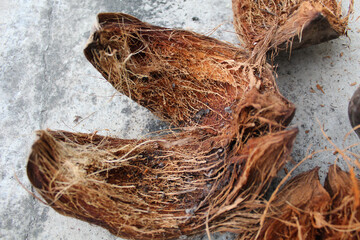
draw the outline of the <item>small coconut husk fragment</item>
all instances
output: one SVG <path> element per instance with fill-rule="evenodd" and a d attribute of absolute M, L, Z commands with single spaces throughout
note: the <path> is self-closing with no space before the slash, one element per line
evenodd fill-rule
<path fill-rule="evenodd" d="M 258 239 L 270 240 L 271 239 L 316 239 L 319 235 L 319 228 L 324 226 L 320 224 L 323 222 L 324 215 L 329 209 L 331 199 L 327 191 L 324 189 L 319 180 L 318 172 L 319 168 L 316 168 L 312 170 L 301 174 L 295 177 L 286 184 L 277 195 L 273 203 L 271 203 L 271 210 L 263 226 Z"/>
<path fill-rule="evenodd" d="M 38 131 L 39 138 L 35 143 L 28 161 L 27 172 L 31 183 L 50 206 L 63 215 L 71 216 L 104 227 L 117 236 L 128 239 L 173 239 L 185 235 L 204 233 L 205 229 L 212 231 L 229 231 L 237 233 L 245 231 L 256 231 L 261 215 L 255 211 L 262 204 L 258 196 L 288 159 L 297 130 L 294 129 L 252 138 L 239 149 L 233 144 L 224 146 L 210 135 L 198 130 L 170 134 L 160 138 L 137 140 L 125 140 L 89 134 L 80 134 L 58 131 Z"/>
<path fill-rule="evenodd" d="M 259 1 L 247 0 L 232 0 L 234 16 L 234 26 L 241 40 L 247 49 L 253 50 L 253 56 L 256 61 L 263 58 L 270 49 L 282 50 L 302 48 L 311 45 L 317 44 L 334 39 L 346 33 L 349 16 L 353 8 L 354 1 L 352 0 L 347 14 L 343 14 L 341 5 L 341 1 L 333 0 L 327 0 L 323 1 L 317 0 L 310 0 L 306 1 L 300 0 L 263 0 Z"/>
<path fill-rule="evenodd" d="M 117 90 L 153 112 L 160 118 L 169 122 L 174 126 L 211 126 L 216 129 L 221 129 L 232 121 L 233 113 L 238 111 L 238 106 L 249 102 L 245 99 L 252 98 L 254 94 L 260 98 L 266 98 L 270 99 L 268 106 L 281 106 L 282 116 L 277 116 L 271 119 L 281 125 L 288 125 L 294 113 L 294 106 L 280 95 L 275 83 L 272 68 L 268 65 L 255 65 L 248 62 L 249 56 L 248 52 L 218 40 L 188 31 L 164 28 L 145 23 L 134 17 L 123 13 L 100 13 L 98 17 L 98 23 L 95 31 L 90 38 L 87 46 L 84 51 L 86 57 Z M 260 109 L 260 116 L 264 109 Z"/>
<path fill-rule="evenodd" d="M 332 199 L 330 212 L 327 219 L 328 223 L 324 231 L 323 230 L 324 239 L 360 239 L 360 180 L 356 178 L 353 171 L 347 172 L 343 171 L 337 165 L 332 165 L 329 170 L 325 183 L 325 187 Z"/>
<path fill-rule="evenodd" d="M 353 239 L 360 239 L 360 180 L 356 178 L 354 171 L 346 172 L 342 170 L 336 165 L 332 165 L 329 169 L 327 177 L 325 181 L 325 187 L 321 186 L 318 176 L 318 168 L 299 175 L 295 177 L 286 184 L 275 197 L 275 200 L 271 203 L 269 212 L 266 215 L 266 219 L 256 239 L 319 239 L 342 239 L 346 240 Z"/>

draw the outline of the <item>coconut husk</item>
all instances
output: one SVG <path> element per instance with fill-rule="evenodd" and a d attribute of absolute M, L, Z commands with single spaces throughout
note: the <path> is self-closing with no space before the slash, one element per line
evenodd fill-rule
<path fill-rule="evenodd" d="M 319 180 L 318 172 L 319 168 L 315 168 L 315 169 L 301 174 L 295 177 L 286 184 L 277 195 L 273 203 L 271 203 L 271 209 L 257 239 L 264 239 L 268 240 L 273 239 L 318 239 L 319 233 L 319 228 L 323 227 L 319 222 L 323 219 L 324 215 L 329 209 L 331 199 L 327 191 L 324 189 Z"/>
<path fill-rule="evenodd" d="M 128 239 L 173 239 L 185 235 L 203 234 L 206 229 L 213 232 L 220 231 L 229 231 L 237 233 L 245 231 L 255 232 L 262 215 L 256 211 L 262 204 L 258 197 L 268 185 L 277 172 L 288 159 L 297 130 L 294 129 L 252 138 L 240 150 L 230 146 L 220 146 L 218 141 L 198 130 L 169 134 L 159 139 L 126 140 L 87 134 L 78 134 L 60 131 L 38 131 L 39 139 L 34 143 L 27 167 L 28 177 L 35 188 L 51 207 L 61 214 L 74 217 L 104 227 L 117 236 Z M 209 148 L 209 142 L 213 147 Z"/>
<path fill-rule="evenodd" d="M 248 53 L 226 43 L 188 31 L 169 29 L 150 25 L 126 14 L 107 13 L 98 15 L 99 24 L 84 52 L 87 58 L 116 89 L 178 128 L 170 130 L 155 138 L 125 140 L 90 134 L 73 133 L 61 131 L 39 131 L 28 162 L 27 170 L 30 181 L 47 203 L 59 213 L 102 226 L 117 236 L 128 239 L 171 239 L 208 232 L 225 231 L 252 234 L 257 231 L 264 203 L 261 199 L 272 179 L 288 160 L 297 130 L 284 130 L 285 126 L 290 123 L 295 109 L 292 103 L 281 96 L 275 83 L 272 68 L 268 65 L 258 65 L 247 63 Z"/>
<path fill-rule="evenodd" d="M 255 62 L 262 60 L 265 55 L 270 49 L 277 50 L 282 50 L 302 48 L 334 39 L 346 33 L 349 16 L 353 8 L 354 0 L 350 1 L 350 6 L 348 11 L 345 15 L 341 6 L 341 1 L 333 0 L 310 0 L 306 1 L 300 0 L 263 0 L 259 1 L 245 0 L 232 0 L 234 16 L 234 26 L 245 48 L 253 50 L 252 56 Z"/>
<path fill-rule="evenodd" d="M 117 90 L 153 112 L 160 118 L 170 123 L 174 126 L 211 126 L 216 129 L 220 129 L 229 124 L 232 120 L 233 113 L 238 111 L 238 106 L 249 102 L 245 99 L 254 98 L 268 98 L 271 102 L 268 106 L 279 105 L 281 109 L 281 115 L 270 119 L 281 125 L 288 125 L 294 113 L 294 106 L 280 95 L 275 83 L 272 68 L 268 65 L 255 65 L 248 62 L 249 56 L 248 52 L 218 40 L 188 31 L 171 29 L 155 26 L 145 23 L 134 17 L 123 13 L 100 13 L 98 17 L 98 23 L 95 31 L 91 36 L 88 44 L 84 51 L 86 57 Z M 264 109 L 260 109 L 259 115 L 262 115 Z"/>
<path fill-rule="evenodd" d="M 327 220 L 328 224 L 323 232 L 324 238 L 322 239 L 360 239 L 360 180 L 356 178 L 353 171 L 347 172 L 343 171 L 337 165 L 332 165 L 329 170 L 325 183 L 325 187 L 332 199 L 331 206 Z"/>

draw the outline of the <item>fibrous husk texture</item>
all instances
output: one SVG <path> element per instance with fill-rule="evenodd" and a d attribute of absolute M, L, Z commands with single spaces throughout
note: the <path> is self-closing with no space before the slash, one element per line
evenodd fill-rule
<path fill-rule="evenodd" d="M 271 209 L 268 218 L 263 227 L 259 239 L 315 239 L 318 234 L 317 225 L 317 217 L 321 216 L 329 210 L 329 205 L 331 200 L 329 195 L 320 183 L 318 175 L 318 168 L 313 170 L 296 176 L 285 185 L 276 197 L 275 201 L 271 205 Z"/>
<path fill-rule="evenodd" d="M 297 48 L 326 41 L 345 33 L 348 17 L 341 15 L 340 4 L 335 1 L 233 1 L 236 28 L 245 45 L 245 50 L 217 40 L 188 31 L 170 29 L 151 25 L 126 14 L 116 13 L 99 13 L 97 27 L 84 51 L 86 57 L 114 88 L 177 128 L 152 138 L 127 140 L 91 134 L 72 133 L 63 131 L 38 131 L 39 138 L 34 144 L 28 163 L 27 170 L 30 181 L 47 203 L 59 213 L 86 221 L 104 227 L 117 236 L 129 239 L 171 239 L 208 232 L 227 231 L 241 234 L 241 239 L 326 239 L 359 239 L 359 183 L 353 176 L 335 167 L 330 168 L 325 187 L 321 186 L 316 169 L 298 176 L 285 185 L 270 206 L 262 198 L 272 179 L 288 160 L 297 130 L 284 130 L 294 115 L 295 106 L 279 94 L 273 75 L 273 69 L 263 61 L 269 49 L 293 47 Z"/>
<path fill-rule="evenodd" d="M 329 193 L 332 199 L 331 208 L 327 215 L 328 222 L 324 231 L 323 232 L 324 239 L 353 239 L 360 240 L 360 179 L 356 178 L 353 169 L 349 172 L 345 172 L 335 165 L 334 165 L 329 168 L 329 171 L 325 182 L 325 188 Z"/>
<path fill-rule="evenodd" d="M 350 1 L 349 9 L 347 13 L 343 13 L 341 1 L 333 0 L 261 0 L 257 1 L 247 0 L 232 0 L 234 16 L 234 26 L 245 48 L 253 50 L 252 56 L 255 62 L 262 60 L 266 53 L 271 49 L 295 49 L 324 42 L 338 37 L 346 33 L 349 16 L 353 8 L 354 0 Z"/>
<path fill-rule="evenodd" d="M 207 226 L 210 231 L 231 231 L 237 233 L 245 231 L 256 231 L 261 214 L 253 210 L 261 209 L 263 204 L 258 197 L 288 158 L 297 130 L 288 130 L 249 140 L 243 149 L 237 150 L 214 143 L 212 137 L 197 131 L 170 134 L 160 139 L 125 140 L 86 134 L 77 134 L 66 132 L 42 131 L 38 132 L 39 140 L 34 144 L 27 168 L 30 181 L 50 206 L 60 213 L 93 223 L 105 228 L 115 235 L 129 239 L 171 239 L 186 235 L 202 233 Z M 208 149 L 209 141 L 213 147 Z M 205 151 L 203 145 L 207 146 Z"/>
<path fill-rule="evenodd" d="M 244 102 L 248 92 L 252 89 L 257 89 L 265 98 L 269 98 L 269 108 L 273 108 L 272 104 L 280 106 L 283 116 L 268 119 L 287 123 L 293 112 L 293 106 L 278 93 L 272 70 L 268 65 L 254 65 L 247 62 L 249 56 L 247 52 L 218 40 L 187 31 L 163 28 L 145 23 L 131 16 L 124 14 L 103 13 L 98 15 L 98 29 L 93 33 L 87 46 L 84 51 L 87 58 L 118 91 L 126 95 L 141 105 L 149 109 L 162 119 L 169 122 L 175 126 L 212 126 L 218 129 L 227 125 L 240 102 Z M 274 110 L 268 109 L 268 113 Z"/>
<path fill-rule="evenodd" d="M 276 196 L 275 200 L 271 204 L 271 209 L 263 226 L 258 239 L 334 239 L 360 239 L 360 180 L 356 178 L 353 174 L 344 171 L 335 165 L 332 165 L 329 169 L 324 188 L 320 183 L 318 175 L 318 168 L 297 176 L 287 183 Z"/>
<path fill-rule="evenodd" d="M 80 134 L 58 131 L 38 131 L 39 139 L 34 145 L 28 164 L 28 178 L 48 204 L 61 214 L 78 218 L 101 226 L 118 236 L 129 239 L 171 239 L 186 235 L 217 231 L 246 232 L 250 234 L 257 231 L 264 204 L 262 197 L 271 180 L 288 160 L 297 130 L 284 130 L 294 114 L 294 106 L 279 94 L 270 66 L 249 64 L 247 53 L 223 42 L 187 31 L 156 27 L 125 14 L 98 14 L 99 24 L 85 50 L 86 57 L 118 91 L 126 95 L 179 129 L 169 131 L 158 137 L 136 140 L 126 140 L 87 134 Z"/>

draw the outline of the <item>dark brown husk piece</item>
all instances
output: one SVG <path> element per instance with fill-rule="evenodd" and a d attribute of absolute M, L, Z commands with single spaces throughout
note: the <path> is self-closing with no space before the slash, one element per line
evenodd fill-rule
<path fill-rule="evenodd" d="M 196 130 L 194 131 L 170 134 L 161 139 L 126 140 L 104 137 L 96 135 L 48 131 L 38 131 L 39 139 L 34 145 L 27 167 L 29 179 L 37 190 L 50 206 L 60 213 L 102 226 L 117 236 L 129 239 L 171 239 L 186 235 L 192 235 L 204 232 L 207 225 L 210 231 L 229 231 L 237 233 L 245 231 L 256 231 L 261 216 L 261 212 L 256 212 L 263 204 L 258 197 L 288 158 L 297 130 L 284 131 L 249 140 L 242 149 L 238 149 L 222 146 L 210 136 Z M 209 149 L 209 143 L 214 146 Z"/>
<path fill-rule="evenodd" d="M 293 105 L 279 94 L 270 65 L 255 65 L 247 62 L 248 54 L 226 43 L 187 31 L 169 29 L 153 26 L 126 14 L 99 14 L 99 25 L 85 50 L 86 57 L 116 89 L 178 128 L 174 131 L 170 130 L 160 137 L 137 140 L 126 140 L 87 134 L 79 134 L 57 131 L 38 131 L 39 140 L 34 144 L 27 168 L 29 179 L 48 204 L 61 214 L 78 218 L 105 228 L 115 235 L 129 239 L 169 239 L 212 231 L 249 232 L 249 236 L 257 231 L 264 204 L 261 198 L 273 178 L 288 159 L 297 130 L 283 130 L 291 120 L 295 109 Z"/>
<path fill-rule="evenodd" d="M 268 219 L 264 225 L 258 239 L 265 239 L 269 240 L 274 239 L 317 239 L 319 226 L 318 225 L 318 218 L 323 216 L 329 209 L 331 199 L 327 191 L 324 189 L 319 180 L 318 172 L 318 168 L 299 175 L 295 177 L 285 185 L 276 197 L 276 200 L 271 205 L 271 211 L 268 216 Z"/>
<path fill-rule="evenodd" d="M 318 176 L 318 168 L 297 176 L 287 183 L 276 196 L 275 200 L 271 204 L 271 211 L 266 215 L 267 219 L 261 228 L 261 231 L 257 239 L 327 239 L 337 240 L 340 239 L 348 240 L 353 239 L 360 239 L 360 180 L 356 178 L 352 171 L 348 172 L 343 171 L 337 165 L 332 165 L 329 169 L 327 177 L 325 181 L 325 188 L 321 186 Z"/>
<path fill-rule="evenodd" d="M 154 26 L 143 22 L 131 16 L 120 13 L 100 13 L 98 17 L 98 28 L 92 35 L 84 52 L 87 58 L 117 90 L 153 112 L 159 117 L 175 126 L 211 126 L 218 129 L 229 124 L 233 113 L 241 102 L 247 102 L 251 104 L 246 98 L 270 98 L 268 106 L 277 105 L 282 107 L 283 111 L 282 116 L 277 116 L 273 120 L 285 125 L 289 123 L 294 111 L 294 106 L 280 95 L 276 86 L 272 70 L 269 65 L 255 65 L 248 63 L 249 53 L 224 42 L 188 31 L 171 29 Z M 257 97 L 251 96 L 254 94 L 260 95 Z"/>
<path fill-rule="evenodd" d="M 354 172 L 350 171 L 351 173 L 341 170 L 338 166 L 334 165 L 329 168 L 329 171 L 325 182 L 325 188 L 329 193 L 332 199 L 331 208 L 327 217 L 328 223 L 323 233 L 324 239 L 353 239 L 360 240 L 360 180 L 356 178 Z"/>
<path fill-rule="evenodd" d="M 248 0 L 232 0 L 234 16 L 234 26 L 242 42 L 247 49 L 253 50 L 253 57 L 256 62 L 263 59 L 265 53 L 272 49 L 278 50 L 295 49 L 321 43 L 338 37 L 346 33 L 349 16 L 353 8 L 354 1 L 350 0 L 350 6 L 348 12 L 344 15 L 342 11 L 341 3 L 336 0 L 310 0 L 306 1 L 300 0 L 262 0 L 258 1 Z"/>

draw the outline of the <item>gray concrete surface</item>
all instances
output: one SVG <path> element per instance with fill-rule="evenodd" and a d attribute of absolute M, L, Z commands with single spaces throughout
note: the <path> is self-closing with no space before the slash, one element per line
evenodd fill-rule
<path fill-rule="evenodd" d="M 0 0 L 0 143 L 0 239 L 89 239 L 117 239 L 105 230 L 74 219 L 62 216 L 37 201 L 21 187 L 15 176 L 23 183 L 26 188 L 32 191 L 25 172 L 26 161 L 35 137 L 34 130 L 47 128 L 86 132 L 98 131 L 102 134 L 128 138 L 140 137 L 163 126 L 151 113 L 116 92 L 84 58 L 82 51 L 97 13 L 105 11 L 122 12 L 134 15 L 144 21 L 163 26 L 189 29 L 205 34 L 210 34 L 215 27 L 221 26 L 211 36 L 237 44 L 238 42 L 232 24 L 231 0 L 125 0 L 121 1 L 91 0 L 86 1 L 54 0 Z M 344 37 L 321 45 L 294 52 L 290 61 L 284 56 L 277 61 L 279 78 L 278 83 L 282 93 L 297 105 L 298 109 L 293 124 L 300 128 L 293 155 L 294 161 L 298 163 L 306 154 L 306 149 L 312 144 L 312 149 L 321 149 L 328 145 L 320 132 L 315 118 L 319 119 L 334 142 L 341 145 L 345 134 L 351 129 L 347 116 L 347 103 L 360 81 L 360 23 L 354 20 L 360 15 L 360 5 L 356 2 L 354 15 L 350 24 L 349 38 Z M 336 160 L 332 153 L 323 154 L 304 163 L 297 172 L 321 165 L 322 180 L 329 164 Z M 358 141 L 354 134 L 348 138 L 346 145 Z M 232 235 L 217 235 L 216 239 L 232 239 Z M 323 86 L 325 94 L 316 89 L 317 84 Z"/>

